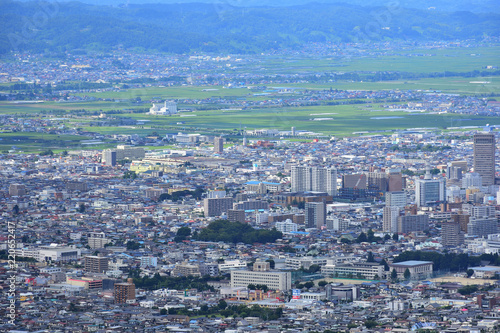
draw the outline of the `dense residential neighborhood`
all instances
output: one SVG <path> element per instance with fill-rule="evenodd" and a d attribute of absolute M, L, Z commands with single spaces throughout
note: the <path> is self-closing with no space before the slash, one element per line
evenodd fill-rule
<path fill-rule="evenodd" d="M 1 298 L 3 315 L 8 316 L 10 303 L 15 307 L 14 323 L 29 331 L 72 332 L 109 332 L 131 330 L 141 332 L 304 332 L 405 332 L 426 329 L 442 332 L 494 332 L 499 330 L 499 251 L 497 159 L 495 155 L 498 138 L 490 126 L 478 131 L 437 134 L 429 130 L 399 131 L 389 136 L 376 135 L 321 139 L 306 143 L 283 139 L 264 142 L 249 138 L 242 144 L 224 145 L 224 138 L 198 135 L 195 140 L 174 135 L 169 139 L 172 148 L 153 150 L 127 142 L 106 150 L 78 150 L 36 155 L 5 153 L 0 156 L 2 210 L 2 286 L 5 291 L 15 285 L 15 296 Z M 1 331 L 13 330 L 12 324 L 4 323 Z"/>

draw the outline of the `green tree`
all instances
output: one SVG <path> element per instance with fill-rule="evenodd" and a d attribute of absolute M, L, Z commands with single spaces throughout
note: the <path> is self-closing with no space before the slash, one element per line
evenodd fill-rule
<path fill-rule="evenodd" d="M 77 312 L 78 310 L 78 309 L 74 303 L 72 302 L 69 304 L 68 311 L 73 312 Z"/>
<path fill-rule="evenodd" d="M 389 271 L 390 269 L 389 265 L 388 264 L 385 259 L 382 259 L 381 264 L 382 265 L 384 265 L 384 271 Z"/>
<path fill-rule="evenodd" d="M 191 234 L 191 229 L 188 227 L 182 227 L 180 228 L 179 228 L 174 239 L 175 242 L 181 242 L 187 239 Z"/>
<path fill-rule="evenodd" d="M 140 244 L 133 241 L 128 241 L 126 245 L 127 250 L 136 250 L 140 248 Z"/>
<path fill-rule="evenodd" d="M 80 213 L 84 213 L 86 208 L 84 204 L 82 202 L 79 206 L 78 211 Z"/>
<path fill-rule="evenodd" d="M 368 243 L 369 242 L 373 242 L 375 237 L 374 234 L 373 230 L 371 229 L 369 229 L 366 236 L 367 236 Z"/>
<path fill-rule="evenodd" d="M 396 233 L 394 233 L 392 237 L 393 240 L 395 241 L 399 241 L 399 235 Z"/>
<path fill-rule="evenodd" d="M 371 329 L 377 326 L 379 324 L 375 321 L 371 320 L 366 320 L 364 323 L 365 327 L 369 329 Z"/>
<path fill-rule="evenodd" d="M 363 232 L 362 231 L 358 237 L 357 236 L 356 242 L 358 243 L 367 242 L 368 240 L 368 239 L 365 233 Z"/>
<path fill-rule="evenodd" d="M 469 278 L 474 274 L 474 270 L 472 269 L 468 269 L 466 273 L 467 273 L 467 277 Z"/>
<path fill-rule="evenodd" d="M 391 278 L 392 280 L 396 280 L 398 275 L 396 269 L 395 271 L 395 267 L 391 272 Z"/>
<path fill-rule="evenodd" d="M 478 286 L 476 285 L 469 285 L 458 289 L 457 292 L 463 295 L 469 295 L 473 293 L 477 292 L 478 288 Z"/>
<path fill-rule="evenodd" d="M 270 268 L 273 269 L 275 268 L 275 261 L 272 259 L 268 259 L 265 261 L 270 263 Z"/>
<path fill-rule="evenodd" d="M 327 281 L 323 280 L 322 280 L 318 282 L 318 286 L 323 287 L 327 285 L 328 283 Z"/>
<path fill-rule="evenodd" d="M 218 304 L 218 308 L 222 310 L 226 309 L 227 307 L 227 302 L 225 300 L 221 299 L 222 300 L 219 300 Z"/>
<path fill-rule="evenodd" d="M 375 259 L 373 254 L 370 250 L 368 253 L 367 263 L 368 262 L 375 262 Z"/>
<path fill-rule="evenodd" d="M 411 278 L 411 274 L 408 268 L 406 268 L 404 272 L 404 278 L 405 280 L 409 280 Z"/>

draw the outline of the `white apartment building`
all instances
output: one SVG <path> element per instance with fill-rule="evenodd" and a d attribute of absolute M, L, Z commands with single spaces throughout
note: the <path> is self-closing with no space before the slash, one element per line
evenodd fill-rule
<path fill-rule="evenodd" d="M 250 284 L 259 285 L 266 285 L 269 289 L 274 290 L 287 290 L 291 289 L 291 272 L 267 271 L 258 271 L 236 270 L 232 270 L 231 273 L 231 288 L 240 287 L 246 287 Z"/>

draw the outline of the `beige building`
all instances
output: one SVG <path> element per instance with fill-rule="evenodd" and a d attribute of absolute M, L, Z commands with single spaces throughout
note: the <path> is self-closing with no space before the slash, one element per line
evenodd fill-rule
<path fill-rule="evenodd" d="M 398 274 L 398 278 L 404 278 L 404 272 L 408 269 L 410 273 L 411 279 L 416 280 L 422 279 L 426 279 L 432 277 L 433 271 L 433 263 L 430 261 L 423 261 L 411 260 L 402 262 L 389 264 L 391 272 L 394 268 Z"/>
<path fill-rule="evenodd" d="M 91 249 L 95 249 L 104 248 L 104 245 L 110 242 L 110 240 L 105 237 L 105 233 L 103 232 L 98 233 L 92 232 L 88 234 L 88 244 Z"/>
<path fill-rule="evenodd" d="M 235 270 L 231 271 L 231 288 L 242 287 L 246 287 L 250 284 L 259 285 L 265 285 L 272 290 L 287 290 L 291 289 L 291 272 L 270 271 L 270 262 L 258 261 L 253 266 L 254 271 L 240 270 Z"/>
<path fill-rule="evenodd" d="M 190 276 L 188 275 L 195 276 L 201 276 L 200 270 L 198 265 L 194 264 L 191 264 L 187 262 L 182 262 L 184 263 L 180 263 L 176 264 L 174 270 L 172 271 L 172 275 L 175 276 Z"/>
<path fill-rule="evenodd" d="M 333 271 L 335 276 L 342 277 L 355 277 L 360 276 L 366 279 L 382 278 L 384 271 L 384 266 L 378 263 L 366 262 L 354 262 L 356 263 L 344 264 L 336 265 Z"/>
<path fill-rule="evenodd" d="M 77 278 L 67 277 L 66 279 L 66 283 L 73 286 L 77 286 L 82 287 L 85 289 L 102 289 L 103 285 L 103 284 L 101 279 L 97 279 L 86 277 Z"/>

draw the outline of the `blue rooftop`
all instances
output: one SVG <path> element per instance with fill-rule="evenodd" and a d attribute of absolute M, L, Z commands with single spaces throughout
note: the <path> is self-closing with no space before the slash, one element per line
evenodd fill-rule
<path fill-rule="evenodd" d="M 261 183 L 265 184 L 266 185 L 281 185 L 278 183 L 265 182 L 255 181 L 250 181 L 244 184 L 247 185 L 257 185 Z"/>
<path fill-rule="evenodd" d="M 432 264 L 432 262 L 430 261 L 422 261 L 414 260 L 410 260 L 408 261 L 400 262 L 391 264 L 393 265 L 408 266 L 422 265 L 423 264 Z"/>

